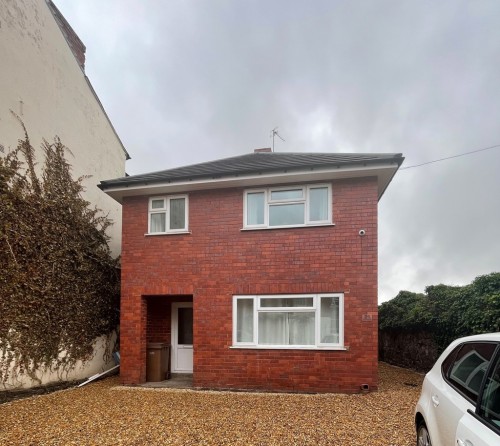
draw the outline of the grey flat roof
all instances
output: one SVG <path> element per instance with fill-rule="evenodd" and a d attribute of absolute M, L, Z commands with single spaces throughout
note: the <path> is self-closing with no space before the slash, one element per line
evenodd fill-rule
<path fill-rule="evenodd" d="M 226 176 L 232 176 L 276 172 L 285 170 L 290 171 L 298 171 L 319 168 L 352 167 L 358 166 L 362 167 L 380 164 L 394 164 L 396 168 L 400 166 L 404 159 L 401 153 L 307 153 L 259 152 L 181 167 L 143 174 L 108 180 L 100 182 L 99 187 L 103 190 L 118 187 L 124 187 L 193 180 L 214 179 Z"/>

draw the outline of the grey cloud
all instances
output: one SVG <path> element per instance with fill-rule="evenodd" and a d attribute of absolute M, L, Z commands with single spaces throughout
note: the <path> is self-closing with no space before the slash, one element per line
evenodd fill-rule
<path fill-rule="evenodd" d="M 238 2 L 230 1 L 108 2 L 55 0 L 87 46 L 87 72 L 132 157 L 127 170 L 133 174 L 244 153 L 272 144 L 268 134 L 275 125 L 287 142 L 276 141 L 277 151 L 375 151 L 404 152 L 407 166 L 500 143 L 498 128 L 500 95 L 500 40 L 498 36 L 500 5 L 497 1 L 364 1 L 358 2 L 324 1 L 266 1 Z M 440 282 L 465 284 L 477 275 L 499 269 L 499 238 L 493 235 L 500 220 L 500 200 L 496 198 L 500 189 L 500 149 L 399 172 L 380 203 L 380 300 L 391 298 L 401 289 L 423 290 L 424 286 Z"/>

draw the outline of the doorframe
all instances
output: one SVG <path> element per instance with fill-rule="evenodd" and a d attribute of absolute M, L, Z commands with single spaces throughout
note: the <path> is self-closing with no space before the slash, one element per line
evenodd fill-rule
<path fill-rule="evenodd" d="M 178 344 L 178 308 L 193 308 L 193 302 L 172 302 L 171 309 L 171 345 L 172 343 L 171 360 L 170 369 L 172 373 L 191 373 L 193 372 L 181 371 L 175 370 L 176 353 L 176 348 Z M 194 355 L 194 348 L 193 350 L 193 357 Z"/>

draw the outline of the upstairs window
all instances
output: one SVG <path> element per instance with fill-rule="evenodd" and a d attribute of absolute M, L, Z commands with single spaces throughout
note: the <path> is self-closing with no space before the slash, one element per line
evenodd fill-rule
<path fill-rule="evenodd" d="M 250 229 L 288 227 L 328 224 L 332 223 L 331 198 L 331 185 L 316 185 L 296 186 L 250 190 L 244 192 L 244 228 Z"/>
<path fill-rule="evenodd" d="M 185 194 L 179 196 L 157 197 L 150 198 L 149 203 L 149 213 L 148 234 L 162 234 L 184 232 L 188 231 L 188 198 Z"/>

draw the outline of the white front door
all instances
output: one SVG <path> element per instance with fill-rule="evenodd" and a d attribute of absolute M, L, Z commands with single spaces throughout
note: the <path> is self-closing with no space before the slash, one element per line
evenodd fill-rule
<path fill-rule="evenodd" d="M 193 373 L 193 302 L 180 302 L 172 304 L 171 336 L 172 340 L 171 369 L 172 373 Z"/>

